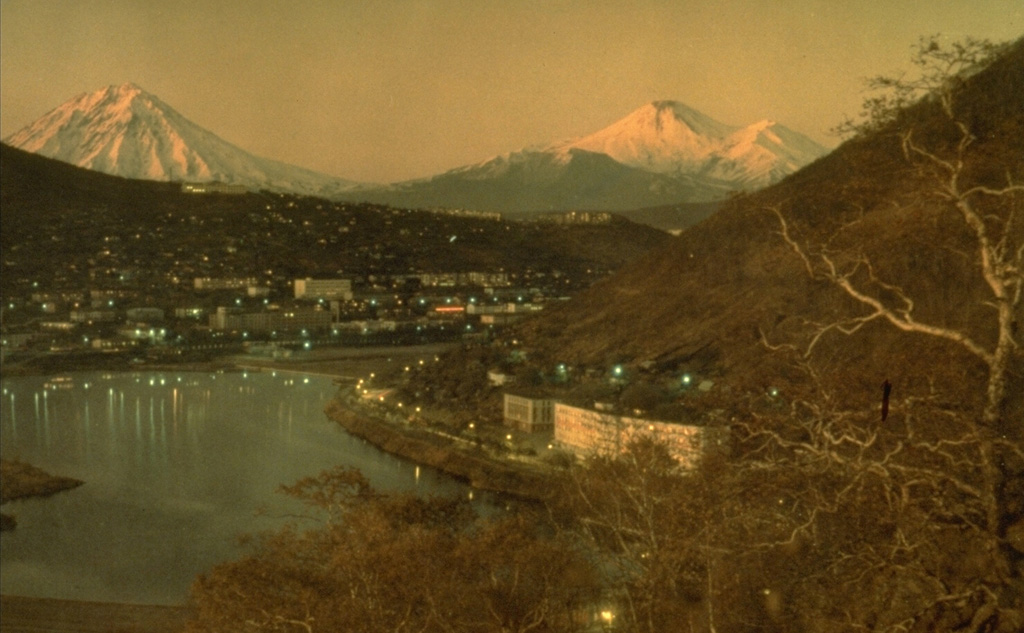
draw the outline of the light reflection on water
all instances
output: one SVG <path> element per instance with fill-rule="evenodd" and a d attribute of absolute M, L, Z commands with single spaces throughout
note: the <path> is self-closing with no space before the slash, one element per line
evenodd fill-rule
<path fill-rule="evenodd" d="M 19 459 L 53 473 L 84 480 L 84 486 L 48 499 L 5 503 L 4 512 L 16 515 L 19 527 L 0 536 L 0 591 L 5 594 L 85 600 L 167 604 L 182 604 L 194 575 L 238 554 L 237 536 L 280 525 L 284 516 L 302 512 L 296 503 L 274 492 L 278 486 L 341 463 L 361 469 L 377 489 L 414 490 L 427 494 L 472 494 L 466 486 L 438 473 L 392 457 L 347 434 L 326 419 L 323 409 L 336 390 L 330 379 L 282 373 L 85 373 L 56 377 L 5 377 L 0 405 L 0 450 L 4 459 Z"/>

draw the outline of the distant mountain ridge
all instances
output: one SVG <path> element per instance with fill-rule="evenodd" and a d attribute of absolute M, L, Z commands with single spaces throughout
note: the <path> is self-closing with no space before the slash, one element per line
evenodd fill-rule
<path fill-rule="evenodd" d="M 163 181 L 218 181 L 260 189 L 411 207 L 453 207 L 517 213 L 586 209 L 620 211 L 685 203 L 701 203 L 722 200 L 734 191 L 756 189 L 774 183 L 827 153 L 826 149 L 805 136 L 766 119 L 745 127 L 728 126 L 677 101 L 654 101 L 602 130 L 577 139 L 509 153 L 428 178 L 383 185 L 361 184 L 248 154 L 185 118 L 164 102 L 130 82 L 75 97 L 3 141 L 11 146 L 82 167 L 121 177 Z"/>
<path fill-rule="evenodd" d="M 780 180 L 828 153 L 827 149 L 807 137 L 767 119 L 745 127 L 728 126 L 677 101 L 658 101 L 645 105 L 614 124 L 581 138 L 499 155 L 481 163 L 460 167 L 427 179 L 402 182 L 383 187 L 360 189 L 356 195 L 377 202 L 408 206 L 456 206 L 517 213 L 571 209 L 587 209 L 620 211 L 684 203 L 703 203 L 722 200 L 735 191 L 758 189 Z"/>
<path fill-rule="evenodd" d="M 193 123 L 155 96 L 130 83 L 78 95 L 3 141 L 14 147 L 95 171 L 128 178 L 163 181 L 202 182 L 217 181 L 260 189 L 332 197 L 356 183 L 276 161 L 255 156 L 231 144 Z"/>

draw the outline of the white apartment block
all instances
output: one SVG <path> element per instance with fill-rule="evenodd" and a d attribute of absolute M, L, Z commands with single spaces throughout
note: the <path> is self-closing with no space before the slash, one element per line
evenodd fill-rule
<path fill-rule="evenodd" d="M 504 393 L 504 421 L 506 425 L 527 432 L 534 432 L 551 430 L 554 424 L 554 401 L 549 399 L 540 399 Z"/>
<path fill-rule="evenodd" d="M 296 299 L 334 299 L 349 300 L 353 299 L 352 284 L 351 279 L 316 279 L 306 278 L 294 280 L 294 295 Z"/>
<path fill-rule="evenodd" d="M 728 451 L 728 430 L 724 428 L 690 425 L 673 422 L 655 421 L 627 417 L 608 412 L 575 407 L 560 403 L 554 403 L 554 441 L 563 448 L 579 456 L 601 455 L 614 456 L 623 452 L 630 442 L 647 437 L 666 444 L 671 455 L 685 466 L 695 466 L 702 456 L 711 452 Z"/>

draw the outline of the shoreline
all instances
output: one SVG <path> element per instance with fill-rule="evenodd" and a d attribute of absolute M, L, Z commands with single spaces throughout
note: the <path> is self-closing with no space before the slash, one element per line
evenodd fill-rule
<path fill-rule="evenodd" d="M 324 412 L 329 421 L 387 453 L 437 470 L 469 483 L 474 488 L 530 501 L 543 500 L 551 490 L 550 475 L 537 466 L 493 458 L 472 445 L 460 446 L 455 440 L 432 432 L 394 424 L 360 412 L 336 397 L 326 405 Z M 5 595 L 1 595 L 3 616 L 0 633 L 8 631 L 95 632 L 115 630 L 125 633 L 169 633 L 183 630 L 189 614 L 187 605 L 147 605 L 132 603 L 110 603 Z M 151 364 L 128 368 L 128 371 L 279 371 L 309 373 L 340 379 L 349 378 L 365 369 L 362 365 L 404 356 L 438 352 L 442 346 L 422 346 L 410 348 L 365 348 L 341 350 L 306 358 L 272 359 L 235 356 L 208 363 Z M 82 481 L 53 475 L 17 460 L 3 460 L 3 501 L 36 497 L 42 498 L 83 485 Z M 83 368 L 76 368 L 69 371 L 90 371 Z"/>
<path fill-rule="evenodd" d="M 123 633 L 179 633 L 184 630 L 189 611 L 185 606 L 95 602 L 7 595 L 0 595 L 0 610 L 2 614 L 0 621 L 0 631 L 23 632 L 45 631 L 51 633 L 98 633 L 112 631 Z"/>
<path fill-rule="evenodd" d="M 153 371 L 181 371 L 204 372 L 256 370 L 270 370 L 293 371 L 343 378 L 351 374 L 352 366 L 385 358 L 413 355 L 434 355 L 452 347 L 455 343 L 442 342 L 403 346 L 375 345 L 371 346 L 325 347 L 308 351 L 297 351 L 287 358 L 275 358 L 256 354 L 232 353 L 201 360 L 156 360 L 139 363 L 113 363 L 114 358 L 110 355 L 93 355 L 85 359 L 69 355 L 55 355 L 48 358 L 49 363 L 37 364 L 7 359 L 3 365 L 3 375 L 12 377 L 31 376 L 44 376 L 67 373 L 95 371 L 126 372 Z"/>
<path fill-rule="evenodd" d="M 536 467 L 490 457 L 478 449 L 461 447 L 452 440 L 433 433 L 400 427 L 389 422 L 361 414 L 336 398 L 325 407 L 325 413 L 330 420 L 338 424 L 347 432 L 372 444 L 381 450 L 418 464 L 428 466 L 467 482 L 476 489 L 505 494 L 527 500 L 543 500 L 548 497 L 551 489 L 551 475 Z"/>
<path fill-rule="evenodd" d="M 52 475 L 27 463 L 16 460 L 5 460 L 0 460 L 0 505 L 12 501 L 33 498 L 44 498 L 84 485 L 83 481 L 67 477 Z M 0 531 L 13 530 L 17 525 L 16 518 L 12 515 L 0 512 Z"/>

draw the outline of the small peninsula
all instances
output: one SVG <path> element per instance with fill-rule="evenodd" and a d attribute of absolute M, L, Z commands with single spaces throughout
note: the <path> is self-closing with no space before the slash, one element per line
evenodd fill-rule
<path fill-rule="evenodd" d="M 9 501 L 33 497 L 47 497 L 62 491 L 72 489 L 83 484 L 80 480 L 67 477 L 55 476 L 28 464 L 17 460 L 0 460 L 0 504 L 4 504 Z M 5 531 L 13 529 L 16 525 L 16 521 L 13 516 L 3 513 L 0 517 L 0 530 Z"/>

